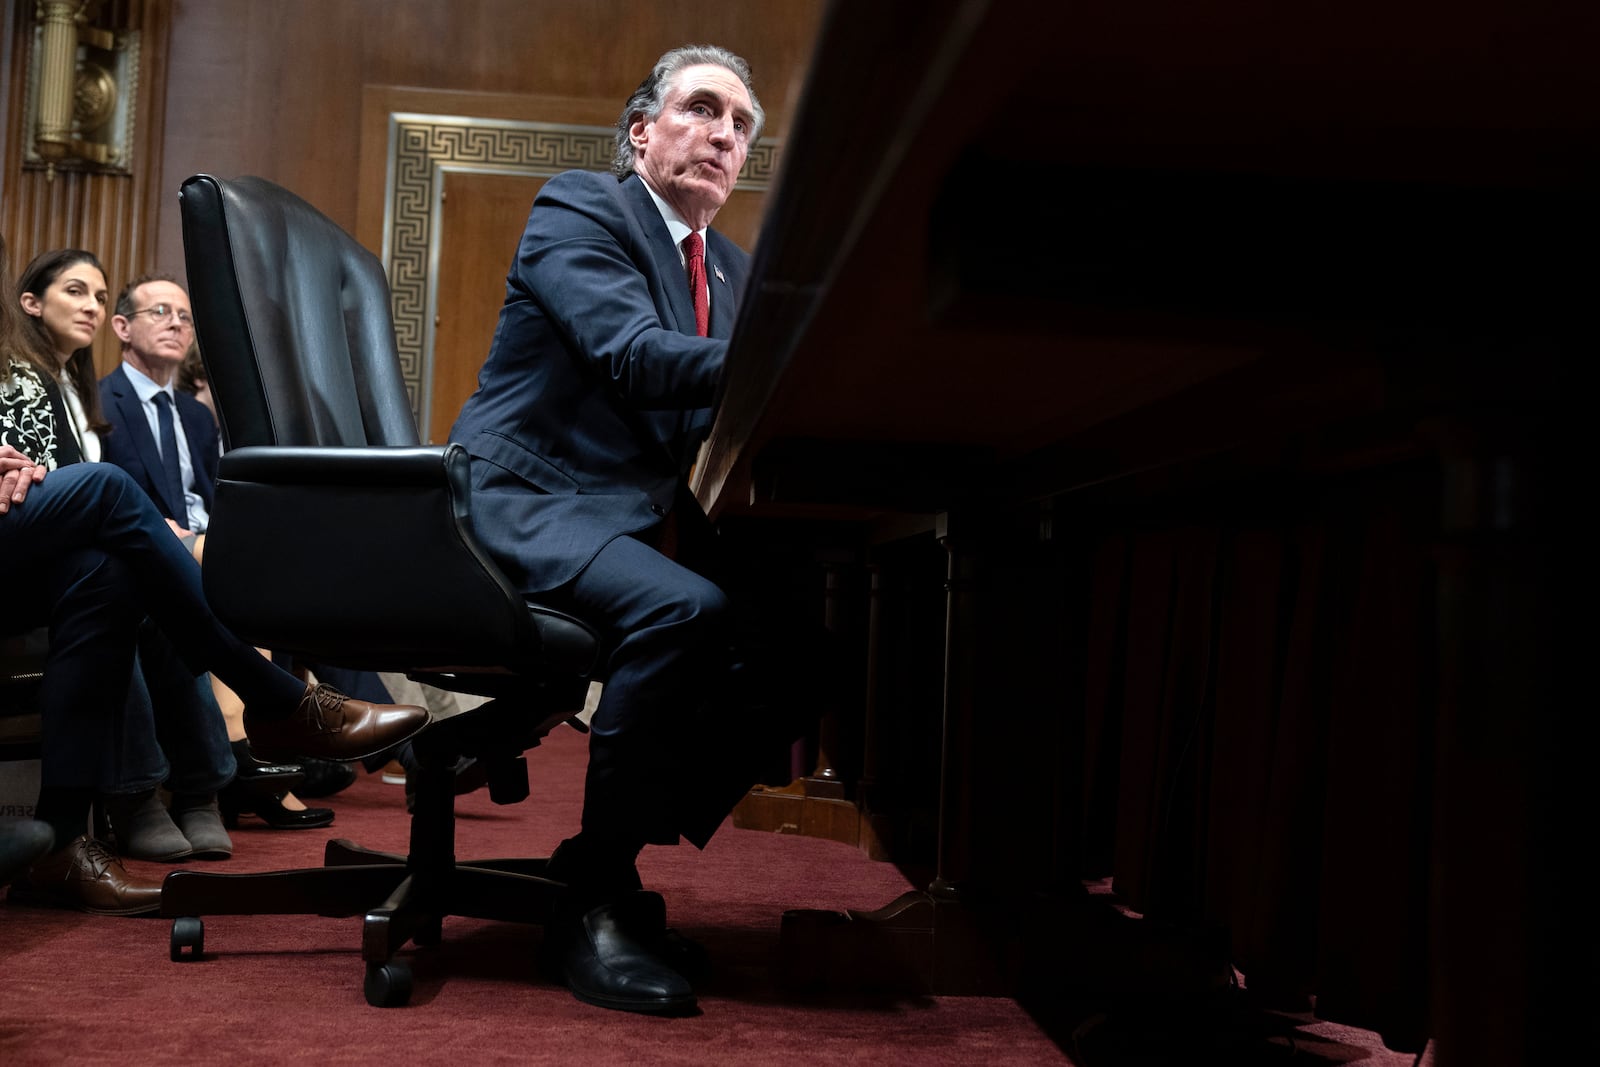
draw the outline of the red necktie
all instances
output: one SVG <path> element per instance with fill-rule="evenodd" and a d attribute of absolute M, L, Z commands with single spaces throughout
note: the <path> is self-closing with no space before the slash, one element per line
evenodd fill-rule
<path fill-rule="evenodd" d="M 682 242 L 688 267 L 688 275 L 694 306 L 697 334 L 703 337 L 708 335 L 709 319 L 709 300 L 702 239 L 698 233 L 692 231 Z"/>

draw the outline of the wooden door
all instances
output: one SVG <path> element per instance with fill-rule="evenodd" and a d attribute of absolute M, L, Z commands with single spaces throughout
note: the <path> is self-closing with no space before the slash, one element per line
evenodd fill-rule
<path fill-rule="evenodd" d="M 431 396 L 425 436 L 433 443 L 443 443 L 462 405 L 476 388 L 477 375 L 489 350 L 505 293 L 505 279 L 534 198 L 545 180 L 544 176 L 457 170 L 443 175 L 439 220 L 437 281 L 431 375 Z"/>

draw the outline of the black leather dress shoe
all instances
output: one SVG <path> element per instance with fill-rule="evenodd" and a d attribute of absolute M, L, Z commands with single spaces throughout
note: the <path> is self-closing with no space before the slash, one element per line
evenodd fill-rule
<path fill-rule="evenodd" d="M 298 789 L 290 790 L 303 798 L 319 798 L 331 796 L 347 788 L 357 780 L 358 774 L 354 766 L 347 763 L 321 759 L 303 760 L 304 781 Z"/>
<path fill-rule="evenodd" d="M 644 1013 L 673 1015 L 689 1013 L 696 1007 L 696 997 L 688 981 L 658 954 L 658 945 L 665 932 L 665 904 L 659 893 L 640 891 L 591 909 L 565 931 L 557 933 L 562 976 L 570 991 L 583 1002 L 606 1008 Z"/>
<path fill-rule="evenodd" d="M 376 704 L 350 697 L 325 684 L 309 685 L 297 706 L 286 716 L 270 718 L 245 710 L 245 727 L 253 750 L 262 758 L 275 759 L 294 755 L 339 761 L 352 761 L 391 748 L 413 736 L 432 721 L 427 709 L 410 705 Z"/>
<path fill-rule="evenodd" d="M 229 743 L 236 762 L 236 773 L 234 781 L 251 792 L 259 794 L 271 793 L 276 795 L 299 790 L 306 778 L 305 767 L 301 762 L 268 762 L 257 759 L 252 750 L 248 738 Z"/>
<path fill-rule="evenodd" d="M 646 935 L 643 944 L 651 954 L 691 983 L 705 979 L 711 971 L 709 955 L 702 945 L 676 929 L 664 927 L 664 917 Z M 611 900 L 641 892 L 642 886 L 636 867 L 631 864 L 614 871 L 597 885 L 591 879 L 585 889 L 576 890 L 579 897 L 586 893 L 589 900 Z M 548 861 L 545 878 L 570 885 L 575 876 L 581 876 L 569 843 L 564 841 L 554 851 Z"/>
<path fill-rule="evenodd" d="M 241 816 L 253 814 L 259 816 L 271 829 L 282 830 L 310 829 L 324 827 L 333 824 L 335 814 L 332 809 L 312 807 L 297 810 L 284 807 L 282 792 L 273 793 L 242 787 L 236 779 L 217 795 L 223 825 L 229 829 L 238 829 Z"/>

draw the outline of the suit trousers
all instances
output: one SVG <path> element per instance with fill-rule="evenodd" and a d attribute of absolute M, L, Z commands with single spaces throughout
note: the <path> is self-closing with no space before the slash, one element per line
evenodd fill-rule
<path fill-rule="evenodd" d="M 818 662 L 806 684 L 797 684 L 792 655 L 814 646 L 815 632 L 798 641 L 770 637 L 787 626 L 764 609 L 782 606 L 728 573 L 727 560 L 700 554 L 693 570 L 656 550 L 647 540 L 622 535 L 608 543 L 568 586 L 541 598 L 599 626 L 608 651 L 604 684 L 592 721 L 583 821 L 584 833 L 642 844 L 676 844 L 680 836 L 703 848 L 732 808 L 775 762 L 786 762 L 787 748 L 816 714 L 815 693 L 829 675 Z"/>
<path fill-rule="evenodd" d="M 669 845 L 711 816 L 696 813 L 699 803 L 680 788 L 695 776 L 692 737 L 698 709 L 713 697 L 718 651 L 726 645 L 729 605 L 723 592 L 714 584 L 633 537 L 625 536 L 611 540 L 569 585 L 552 598 L 599 628 L 607 651 L 605 682 L 590 728 L 590 761 L 586 780 L 583 827 L 587 836 Z"/>
<path fill-rule="evenodd" d="M 204 598 L 199 567 L 128 473 L 110 464 L 74 464 L 53 472 L 30 489 L 27 499 L 0 516 L 0 555 L 17 583 L 4 602 L 4 629 L 20 631 L 44 623 L 50 628 L 50 649 L 39 697 L 43 726 L 42 781 L 46 786 L 115 788 L 115 762 L 140 622 L 147 614 L 156 621 L 193 673 L 213 670 L 246 701 L 276 710 L 293 708 L 304 688 L 295 678 L 279 670 L 227 630 L 211 612 Z"/>

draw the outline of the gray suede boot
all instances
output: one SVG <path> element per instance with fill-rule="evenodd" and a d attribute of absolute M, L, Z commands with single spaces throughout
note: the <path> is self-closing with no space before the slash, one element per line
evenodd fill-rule
<path fill-rule="evenodd" d="M 157 791 L 153 790 L 145 793 L 107 796 L 104 801 L 105 812 L 117 854 L 131 858 L 167 862 L 189 858 L 193 853 L 192 845 L 170 816 Z"/>
<path fill-rule="evenodd" d="M 230 858 L 233 851 L 232 841 L 225 828 L 218 803 L 215 793 L 202 795 L 192 794 L 174 794 L 171 815 L 191 848 L 193 858 L 213 860 Z"/>

